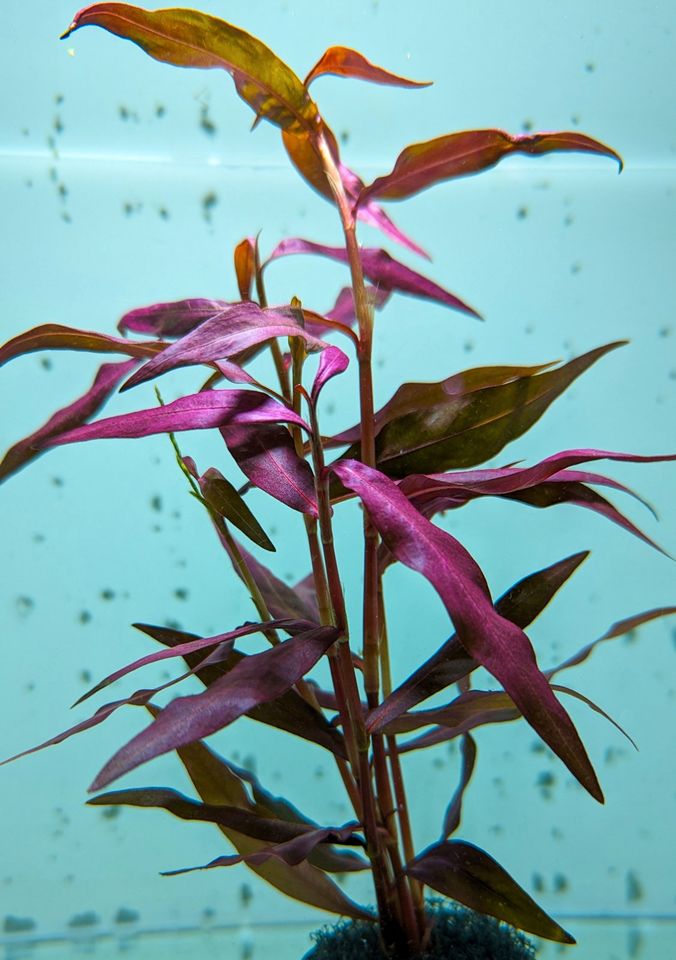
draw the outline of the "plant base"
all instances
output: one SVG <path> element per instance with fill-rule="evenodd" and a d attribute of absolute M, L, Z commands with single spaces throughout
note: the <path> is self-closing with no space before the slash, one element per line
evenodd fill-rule
<path fill-rule="evenodd" d="M 534 946 L 522 933 L 494 919 L 465 908 L 444 903 L 430 902 L 427 908 L 428 917 L 434 924 L 429 943 L 425 951 L 406 960 L 533 960 L 535 953 Z M 304 960 L 387 960 L 381 950 L 377 926 L 365 921 L 345 921 L 322 929 L 311 935 L 316 945 L 305 955 Z"/>

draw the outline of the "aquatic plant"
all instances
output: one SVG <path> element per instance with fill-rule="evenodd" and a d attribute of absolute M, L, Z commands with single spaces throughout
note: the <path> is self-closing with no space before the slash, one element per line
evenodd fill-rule
<path fill-rule="evenodd" d="M 593 449 L 564 450 L 530 466 L 480 467 L 525 433 L 574 380 L 620 343 L 605 344 L 562 364 L 492 366 L 453 373 L 438 383 L 403 383 L 381 409 L 374 410 L 372 364 L 375 316 L 396 293 L 426 299 L 471 317 L 478 314 L 467 302 L 380 248 L 359 246 L 356 227 L 361 220 L 418 255 L 425 251 L 394 224 L 381 204 L 402 200 L 448 180 L 484 172 L 510 155 L 576 151 L 623 162 L 614 149 L 578 131 L 509 134 L 495 128 L 451 133 L 403 149 L 390 172 L 367 184 L 341 161 L 339 144 L 310 93 L 311 84 L 326 74 L 413 89 L 427 84 L 398 76 L 344 47 L 329 48 L 303 81 L 261 41 L 229 23 L 191 9 L 147 11 L 122 3 L 96 3 L 80 11 L 64 35 L 91 24 L 134 42 L 153 58 L 176 66 L 224 69 L 256 116 L 277 126 L 290 162 L 313 189 L 336 207 L 345 241 L 339 248 L 299 237 L 284 238 L 263 258 L 256 237 L 245 237 L 233 252 L 240 301 L 185 300 L 134 309 L 119 320 L 119 337 L 47 323 L 18 336 L 0 348 L 0 363 L 37 350 L 60 349 L 127 355 L 128 360 L 101 365 L 90 389 L 9 450 L 0 466 L 3 480 L 53 446 L 99 439 L 169 434 L 184 475 L 256 607 L 258 619 L 206 637 L 167 627 L 139 625 L 161 648 L 103 678 L 81 702 L 147 664 L 180 657 L 188 669 L 174 681 L 107 703 L 86 720 L 18 756 L 44 748 L 100 724 L 125 704 L 146 707 L 153 720 L 104 764 L 90 787 L 95 793 L 155 757 L 175 751 L 194 784 L 199 800 L 162 787 L 99 793 L 89 803 L 165 809 L 180 819 L 214 822 L 237 850 L 205 865 L 212 869 L 242 862 L 289 896 L 341 916 L 373 924 L 386 958 L 413 958 L 425 953 L 443 910 L 425 908 L 424 887 L 540 937 L 571 944 L 573 940 L 486 851 L 457 837 L 465 794 L 476 764 L 476 728 L 524 718 L 594 799 L 604 800 L 599 781 L 575 726 L 556 694 L 565 693 L 604 713 L 582 694 L 558 682 L 561 672 L 586 660 L 598 644 L 676 610 L 668 606 L 629 617 L 567 659 L 543 672 L 525 631 L 584 560 L 582 551 L 527 575 L 494 603 L 482 571 L 462 543 L 433 521 L 439 514 L 488 495 L 547 509 L 563 502 L 591 509 L 651 543 L 597 488 L 623 485 L 580 466 L 600 460 L 646 462 L 675 459 L 673 455 L 638 455 Z M 355 815 L 350 823 L 321 826 L 269 791 L 254 775 L 211 751 L 201 741 L 245 715 L 323 747 L 335 762 Z M 446 606 L 455 633 L 395 689 L 391 677 L 383 574 L 397 562 L 425 576 Z M 457 739 L 462 755 L 461 779 L 444 814 L 439 841 L 415 851 L 401 754 Z M 263 550 L 276 549 L 245 498 L 253 486 L 303 517 L 311 573 L 293 589 L 279 580 L 237 540 L 234 530 Z M 299 301 L 269 307 L 264 276 L 272 263 L 292 255 L 322 256 L 347 265 L 351 280 L 324 315 Z M 363 596 L 361 625 L 349 624 L 333 535 L 344 501 L 357 499 L 363 507 Z M 118 388 L 125 391 L 185 366 L 205 366 L 209 375 L 197 392 L 148 408 L 89 422 Z M 359 373 L 360 422 L 331 437 L 321 431 L 322 393 L 346 368 L 354 355 Z M 198 429 L 217 431 L 248 482 L 240 491 L 219 466 L 202 469 L 179 449 L 176 433 Z M 331 874 L 370 870 L 376 907 L 374 913 L 349 899 Z M 206 689 L 157 707 L 152 697 L 191 675 Z M 262 384 L 245 368 L 264 349 L 272 353 L 278 382 Z M 483 666 L 501 687 L 476 690 L 471 675 Z M 416 709 L 430 697 L 458 686 L 447 705 Z M 325 658 L 332 689 L 317 684 L 309 674 Z M 264 635 L 271 648 L 247 654 L 247 637 Z"/>

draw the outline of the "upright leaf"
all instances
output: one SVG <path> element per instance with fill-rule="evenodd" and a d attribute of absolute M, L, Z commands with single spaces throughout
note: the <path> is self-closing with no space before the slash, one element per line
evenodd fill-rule
<path fill-rule="evenodd" d="M 136 366 L 137 360 L 127 360 L 119 363 L 105 364 L 100 367 L 92 385 L 86 393 L 70 404 L 53 414 L 45 424 L 30 435 L 14 444 L 7 452 L 0 463 L 0 483 L 42 453 L 45 442 L 82 424 L 101 409 L 117 386 Z"/>
<path fill-rule="evenodd" d="M 81 27 L 93 24 L 136 44 L 154 59 L 179 67 L 222 68 L 232 76 L 238 93 L 257 115 L 285 129 L 314 129 L 318 118 L 317 108 L 297 75 L 261 41 L 233 25 L 211 15 L 194 10 L 177 8 L 148 11 L 125 3 L 105 2 L 92 4 L 78 12 L 61 39 L 66 38 Z"/>
<path fill-rule="evenodd" d="M 470 734 L 465 734 L 462 738 L 461 750 L 462 764 L 460 782 L 445 812 L 440 839 L 446 840 L 458 829 L 461 820 L 463 797 L 475 768 L 477 753 L 476 743 Z"/>
<path fill-rule="evenodd" d="M 248 237 L 235 246 L 234 257 L 234 263 L 240 297 L 243 301 L 252 300 L 253 284 L 256 273 L 256 251 L 257 239 Z"/>
<path fill-rule="evenodd" d="M 545 939 L 572 944 L 576 941 L 537 905 L 532 899 L 494 859 L 478 847 L 464 841 L 455 840 L 436 843 L 424 850 L 407 868 L 408 874 L 437 891 L 481 913 L 489 915 Z"/>
<path fill-rule="evenodd" d="M 384 200 L 402 200 L 442 181 L 478 173 L 494 166 L 507 155 L 517 153 L 536 155 L 552 152 L 570 151 L 599 154 L 615 159 L 622 170 L 622 159 L 612 148 L 584 134 L 576 132 L 558 132 L 512 135 L 496 128 L 458 132 L 409 146 L 400 154 L 391 173 L 377 179 L 361 193 L 360 203 L 377 197 Z"/>
<path fill-rule="evenodd" d="M 437 591 L 453 622 L 461 645 L 496 678 L 510 695 L 526 719 L 594 798 L 602 802 L 603 795 L 594 771 L 581 740 L 568 714 L 554 695 L 546 678 L 539 669 L 530 641 L 520 628 L 500 615 L 494 608 L 484 576 L 475 561 L 459 542 L 420 515 L 392 481 L 377 471 L 355 461 L 345 461 L 333 467 L 342 483 L 361 498 L 373 523 L 387 546 L 400 562 L 423 574 Z"/>
<path fill-rule="evenodd" d="M 121 776 L 153 758 L 201 739 L 225 727 L 257 705 L 276 699 L 288 690 L 311 669 L 337 638 L 340 632 L 334 627 L 319 627 L 299 634 L 273 648 L 246 658 L 202 693 L 173 700 L 151 724 L 120 749 L 104 766 L 95 779 L 90 790 L 99 790 Z"/>

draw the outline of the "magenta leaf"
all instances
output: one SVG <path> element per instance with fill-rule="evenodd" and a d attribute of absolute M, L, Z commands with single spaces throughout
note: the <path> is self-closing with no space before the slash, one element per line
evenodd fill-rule
<path fill-rule="evenodd" d="M 290 409 L 260 393 L 240 390 L 212 390 L 186 396 L 161 406 L 103 419 L 67 432 L 51 439 L 46 446 L 97 439 L 144 437 L 160 433 L 235 425 L 282 421 L 295 423 L 309 429 L 302 419 Z"/>
<path fill-rule="evenodd" d="M 478 847 L 464 841 L 455 840 L 435 843 L 422 852 L 407 868 L 408 874 L 440 893 L 484 914 L 489 915 L 542 938 L 564 943 L 575 943 L 574 939 L 538 906 L 532 899 L 494 859 Z"/>
<path fill-rule="evenodd" d="M 202 693 L 175 699 L 164 709 L 153 723 L 133 738 L 112 757 L 95 778 L 90 790 L 95 791 L 153 758 L 205 737 L 223 728 L 258 705 L 275 699 L 287 691 L 310 670 L 338 637 L 339 631 L 332 627 L 319 627 L 299 634 L 273 648 L 246 658 Z"/>
<path fill-rule="evenodd" d="M 243 302 L 227 307 L 219 313 L 205 320 L 179 340 L 167 346 L 162 355 L 143 365 L 124 385 L 125 390 L 179 367 L 230 359 L 246 350 L 278 337 L 301 337 L 309 350 L 319 350 L 327 346 L 324 342 L 311 334 L 299 323 L 291 309 L 284 307 L 263 309 L 253 302 Z"/>
<path fill-rule="evenodd" d="M 554 695 L 546 678 L 539 669 L 530 641 L 519 627 L 500 615 L 494 608 L 484 576 L 473 558 L 455 538 L 436 527 L 416 510 L 393 482 L 381 473 L 356 461 L 345 461 L 332 466 L 342 483 L 361 498 L 373 523 L 389 549 L 400 562 L 424 575 L 437 591 L 454 623 L 459 641 L 471 656 L 478 661 L 501 683 L 530 724 L 594 798 L 602 802 L 603 794 L 582 742 L 569 716 Z"/>
<path fill-rule="evenodd" d="M 324 748 L 341 758 L 346 758 L 345 746 L 342 735 L 328 720 L 292 688 L 275 700 L 254 707 L 246 714 L 250 719 L 285 731 Z M 185 649 L 181 655 L 190 669 L 206 687 L 210 686 L 227 673 L 246 656 L 240 652 L 229 648 L 226 655 L 220 655 L 217 662 L 203 657 L 198 644 L 191 653 L 189 645 L 201 640 L 198 636 L 169 628 L 135 623 L 137 628 L 158 642 L 172 649 L 175 654 L 180 646 Z M 287 621 L 277 621 L 278 626 L 285 622 L 289 632 L 296 633 L 302 631 L 302 621 Z"/>
<path fill-rule="evenodd" d="M 154 356 L 166 347 L 165 343 L 152 341 L 136 342 L 92 331 L 85 331 L 56 324 L 44 324 L 19 335 L 10 340 L 0 348 L 0 366 L 18 356 L 42 350 L 59 350 L 63 349 L 99 353 L 120 353 L 136 358 L 145 358 Z"/>
<path fill-rule="evenodd" d="M 327 50 L 309 72 L 304 81 L 306 88 L 317 78 L 324 75 L 361 79 L 377 84 L 389 85 L 410 88 L 417 88 L 429 86 L 431 82 L 414 81 L 395 74 L 375 65 L 360 53 L 350 48 L 339 46 L 332 46 Z"/>
<path fill-rule="evenodd" d="M 242 497 L 231 483 L 215 468 L 209 468 L 198 480 L 202 496 L 208 507 L 218 515 L 229 521 L 255 543 L 264 549 L 274 552 L 275 547 Z"/>
<path fill-rule="evenodd" d="M 133 359 L 116 363 L 102 365 L 99 369 L 92 385 L 86 393 L 70 404 L 56 412 L 45 424 L 29 436 L 19 441 L 8 450 L 0 464 L 0 482 L 40 455 L 46 441 L 79 426 L 101 409 L 117 386 L 131 371 L 136 365 L 137 361 Z"/>
<path fill-rule="evenodd" d="M 180 337 L 191 331 L 205 320 L 232 306 L 229 302 L 199 298 L 194 298 L 170 302 L 153 304 L 149 306 L 131 310 L 124 314 L 118 324 L 118 330 L 122 333 L 129 331 L 153 335 L 160 338 Z"/>
<path fill-rule="evenodd" d="M 384 249 L 361 247 L 360 253 L 364 275 L 380 289 L 390 292 L 398 292 L 434 301 L 477 317 L 478 313 L 452 293 L 393 258 Z M 343 247 L 332 247 L 299 238 L 287 238 L 277 245 L 264 265 L 265 267 L 274 260 L 284 256 L 303 254 L 317 255 L 347 263 L 347 253 Z"/>
<path fill-rule="evenodd" d="M 313 472 L 308 463 L 297 454 L 293 439 L 286 427 L 277 424 L 255 425 L 249 426 L 239 426 L 222 428 L 221 433 L 232 456 L 242 471 L 255 486 L 263 490 L 277 500 L 298 511 L 316 517 L 318 513 Z"/>
<path fill-rule="evenodd" d="M 238 544 L 238 549 L 245 561 L 248 569 L 263 597 L 272 616 L 280 618 L 306 619 L 316 623 L 320 621 L 320 616 L 311 575 L 293 588 L 277 577 L 242 546 Z M 241 576 L 238 565 L 231 556 L 235 572 Z M 223 543 L 224 548 L 229 552 L 227 543 Z"/>
<path fill-rule="evenodd" d="M 327 312 L 326 316 L 353 328 L 357 323 L 357 319 L 352 288 L 344 287 L 340 292 L 332 308 Z M 381 309 L 389 299 L 391 295 L 391 291 L 367 285 L 366 292 L 368 300 L 375 310 Z"/>
<path fill-rule="evenodd" d="M 336 347 L 330 346 L 321 354 L 318 369 L 311 390 L 312 399 L 316 403 L 321 391 L 328 380 L 344 372 L 347 368 L 349 364 L 349 359 L 345 353 Z"/>
<path fill-rule="evenodd" d="M 406 147 L 400 154 L 391 173 L 377 179 L 362 192 L 360 201 L 378 197 L 383 200 L 401 200 L 442 181 L 477 173 L 492 167 L 509 154 L 518 153 L 537 155 L 555 151 L 595 153 L 615 159 L 622 170 L 622 159 L 613 149 L 583 134 L 575 132 L 559 132 L 512 135 L 496 128 L 458 132 Z"/>

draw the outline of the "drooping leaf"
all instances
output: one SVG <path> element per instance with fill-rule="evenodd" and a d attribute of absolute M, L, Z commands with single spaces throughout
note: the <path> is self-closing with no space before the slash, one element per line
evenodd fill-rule
<path fill-rule="evenodd" d="M 130 331 L 152 335 L 163 339 L 183 336 L 192 330 L 205 320 L 232 306 L 226 301 L 197 298 L 168 302 L 156 303 L 146 307 L 136 308 L 124 314 L 118 323 L 118 330 L 122 333 Z"/>
<path fill-rule="evenodd" d="M 551 404 L 569 385 L 598 359 L 622 344 L 617 342 L 599 347 L 552 370 L 533 368 L 535 372 L 511 373 L 515 368 L 488 368 L 470 371 L 433 384 L 405 384 L 376 416 L 376 458 L 378 469 L 392 478 L 402 478 L 414 473 L 433 474 L 452 469 L 472 467 L 496 455 L 509 443 L 523 434 L 534 425 Z M 352 460 L 359 456 L 359 444 L 355 443 L 343 456 Z M 337 438 L 343 440 L 354 431 L 348 431 Z"/>
<path fill-rule="evenodd" d="M 317 78 L 324 75 L 361 79 L 377 84 L 389 85 L 408 88 L 418 88 L 430 86 L 432 82 L 415 81 L 399 76 L 373 64 L 359 52 L 343 46 L 333 46 L 327 49 L 305 78 L 304 83 L 307 88 Z"/>
<path fill-rule="evenodd" d="M 229 427 L 222 429 L 221 433 L 230 452 L 242 471 L 254 485 L 293 509 L 317 518 L 318 510 L 313 473 L 308 463 L 297 454 L 293 439 L 286 427 L 276 424 L 258 425 Z"/>
<path fill-rule="evenodd" d="M 314 129 L 318 116 L 317 108 L 297 75 L 261 41 L 233 25 L 211 15 L 194 10 L 177 8 L 147 11 L 125 3 L 105 2 L 92 4 L 79 12 L 62 37 L 66 38 L 81 27 L 93 24 L 136 44 L 154 59 L 177 66 L 205 69 L 218 67 L 225 70 L 232 76 L 239 96 L 251 106 L 258 118 L 264 118 L 285 129 Z"/>
<path fill-rule="evenodd" d="M 332 190 L 325 173 L 322 159 L 315 145 L 315 137 L 306 131 L 292 132 L 285 130 L 282 134 L 283 144 L 291 162 L 306 182 L 323 197 L 331 202 L 335 202 Z M 380 230 L 387 236 L 420 256 L 430 259 L 426 251 L 400 230 L 382 208 L 372 201 L 368 200 L 356 209 L 357 218 Z M 346 194 L 354 205 L 364 186 L 363 181 L 351 170 L 340 161 L 338 146 L 335 137 L 326 124 L 322 122 L 321 131 L 338 167 Z"/>
<path fill-rule="evenodd" d="M 360 497 L 373 523 L 388 548 L 400 562 L 424 575 L 437 591 L 451 618 L 462 646 L 496 678 L 510 695 L 526 719 L 594 798 L 602 802 L 603 795 L 594 771 L 581 740 L 569 716 L 554 695 L 547 680 L 538 667 L 533 649 L 527 637 L 519 627 L 500 615 L 494 608 L 484 576 L 473 558 L 455 538 L 436 527 L 416 510 L 393 482 L 380 472 L 355 461 L 344 461 L 332 466 L 342 483 Z"/>
<path fill-rule="evenodd" d="M 357 919 L 370 919 L 368 912 L 346 896 L 340 888 L 320 869 L 307 862 L 303 862 L 294 867 L 275 859 L 271 859 L 262 864 L 246 864 L 258 875 L 290 897 L 332 913 Z M 234 773 L 232 767 L 206 747 L 204 743 L 198 742 L 178 749 L 177 753 L 199 795 L 206 803 L 221 804 L 236 804 L 247 809 L 256 809 L 257 805 L 250 801 L 239 776 Z M 261 849 L 262 843 L 219 825 L 219 829 L 233 844 L 240 854 L 247 855 Z M 160 711 L 154 710 L 152 716 L 158 716 Z"/>
<path fill-rule="evenodd" d="M 240 297 L 243 301 L 252 300 L 253 283 L 256 275 L 256 238 L 246 237 L 235 247 L 234 256 L 234 263 Z"/>
<path fill-rule="evenodd" d="M 393 258 L 384 249 L 361 247 L 360 254 L 363 270 L 366 277 L 378 287 L 385 290 L 407 294 L 423 299 L 428 299 L 479 318 L 479 314 L 455 295 L 440 286 L 430 279 L 420 274 Z M 264 266 L 281 257 L 298 254 L 318 255 L 345 263 L 349 261 L 344 247 L 332 247 L 299 238 L 286 238 L 276 246 Z"/>
<path fill-rule="evenodd" d="M 241 390 L 211 390 L 207 392 L 185 396 L 161 406 L 103 419 L 74 429 L 49 440 L 47 446 L 98 439 L 143 437 L 166 432 L 179 432 L 184 430 L 203 429 L 232 425 L 282 421 L 295 423 L 308 429 L 303 420 L 290 409 L 260 393 Z"/>
<path fill-rule="evenodd" d="M 475 767 L 477 752 L 476 744 L 471 735 L 467 734 L 462 737 L 461 751 L 462 763 L 460 782 L 445 812 L 440 839 L 446 840 L 458 829 L 461 819 L 463 798 Z"/>
<path fill-rule="evenodd" d="M 408 874 L 440 893 L 484 914 L 490 915 L 544 939 L 565 943 L 575 943 L 574 939 L 538 906 L 532 899 L 496 861 L 481 849 L 465 841 L 451 840 L 433 844 L 421 853 L 407 868 Z"/>
<path fill-rule="evenodd" d="M 219 313 L 205 320 L 179 340 L 166 347 L 162 357 L 158 357 L 142 366 L 124 385 L 125 390 L 179 367 L 235 358 L 244 351 L 280 336 L 302 338 L 309 350 L 321 350 L 328 345 L 310 333 L 300 324 L 290 308 L 283 307 L 263 309 L 253 302 L 242 302 L 228 307 Z"/>
<path fill-rule="evenodd" d="M 321 354 L 318 369 L 312 385 L 311 392 L 312 399 L 316 403 L 321 391 L 328 380 L 344 372 L 347 368 L 349 364 L 349 359 L 345 353 L 336 347 L 330 346 Z"/>
<path fill-rule="evenodd" d="M 219 515 L 223 517 L 235 526 L 257 545 L 269 551 L 275 551 L 274 545 L 265 532 L 245 501 L 230 482 L 215 468 L 209 468 L 198 480 L 202 496 L 209 507 Z"/>
<path fill-rule="evenodd" d="M 319 712 L 294 690 L 290 689 L 275 700 L 255 706 L 246 714 L 250 719 L 285 731 L 324 748 L 342 759 L 346 758 L 345 744 L 341 733 Z M 205 686 L 210 686 L 231 670 L 246 656 L 237 650 L 231 650 L 217 662 L 207 662 L 199 650 L 192 652 L 183 652 L 182 656 L 188 666 Z M 175 653 L 178 647 L 200 640 L 199 636 L 175 629 L 135 623 L 135 627 L 165 646 L 173 648 Z M 278 625 L 285 622 L 289 632 L 300 632 L 301 626 L 295 629 L 292 621 L 277 621 Z"/>
<path fill-rule="evenodd" d="M 23 333 L 11 339 L 0 348 L 0 366 L 18 356 L 44 350 L 70 350 L 99 353 L 119 353 L 136 358 L 145 358 L 154 356 L 166 347 L 165 343 L 152 341 L 136 342 L 92 331 L 85 331 L 57 324 L 44 324 Z"/>
<path fill-rule="evenodd" d="M 552 152 L 569 151 L 599 154 L 615 159 L 622 170 L 622 159 L 613 149 L 584 134 L 576 132 L 558 132 L 512 135 L 496 128 L 458 132 L 409 146 L 400 154 L 391 173 L 377 179 L 362 191 L 360 201 L 377 198 L 384 200 L 401 200 L 442 181 L 477 173 L 494 166 L 507 155 L 517 153 L 536 155 Z"/>
<path fill-rule="evenodd" d="M 277 646 L 246 658 L 202 693 L 173 700 L 151 725 L 134 737 L 107 762 L 94 780 L 90 790 L 99 790 L 121 776 L 153 758 L 205 737 L 225 727 L 257 705 L 271 701 L 282 695 L 309 671 L 339 636 L 339 631 L 332 627 L 320 627 L 300 633 Z"/>
<path fill-rule="evenodd" d="M 118 363 L 105 364 L 100 367 L 91 386 L 86 393 L 70 404 L 53 414 L 45 424 L 33 433 L 14 444 L 7 452 L 0 463 L 0 483 L 41 454 L 45 442 L 50 439 L 83 423 L 100 410 L 121 381 L 129 374 L 136 365 L 136 361 L 132 359 Z"/>
<path fill-rule="evenodd" d="M 369 714 L 366 727 L 373 732 L 382 732 L 385 725 L 406 711 L 463 678 L 477 668 L 478 664 L 468 653 L 454 634 L 424 663 Z M 502 595 L 494 606 L 499 614 L 523 629 L 529 626 L 545 608 L 562 586 L 589 555 L 588 551 L 577 553 L 523 578 Z"/>

